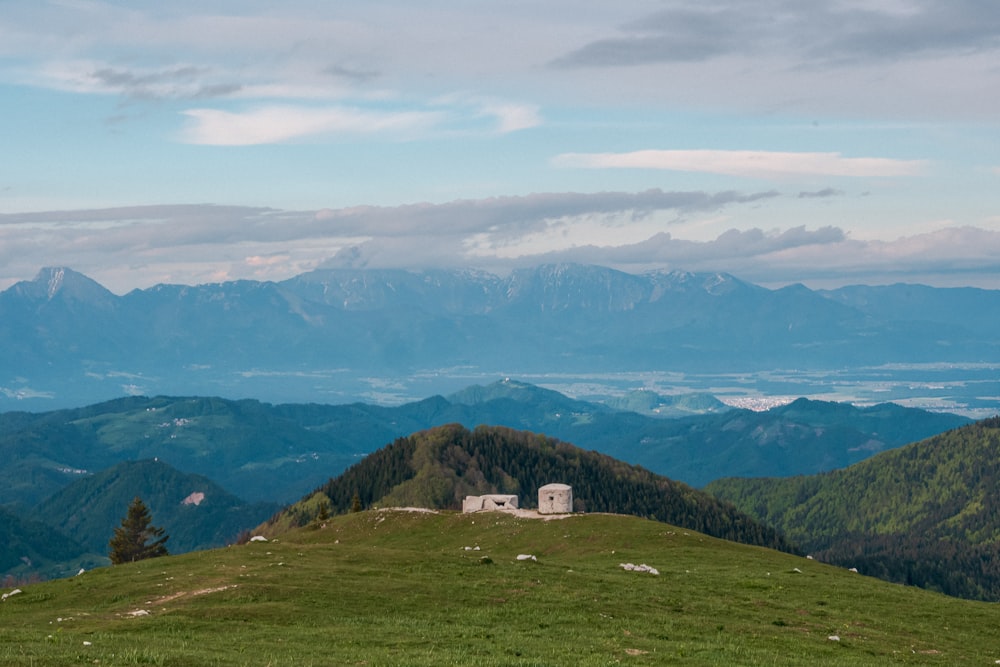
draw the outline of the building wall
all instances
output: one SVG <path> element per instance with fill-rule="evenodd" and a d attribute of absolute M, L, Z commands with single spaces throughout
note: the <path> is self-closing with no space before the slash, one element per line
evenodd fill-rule
<path fill-rule="evenodd" d="M 564 484 L 550 484 L 540 488 L 538 498 L 538 510 L 540 514 L 552 514 L 573 513 L 573 501 L 572 488 Z"/>

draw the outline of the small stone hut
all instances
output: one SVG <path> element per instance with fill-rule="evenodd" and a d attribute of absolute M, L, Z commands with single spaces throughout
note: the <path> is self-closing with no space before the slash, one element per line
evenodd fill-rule
<path fill-rule="evenodd" d="M 568 485 L 556 483 L 552 483 L 539 488 L 538 495 L 538 510 L 539 514 L 561 514 L 573 512 L 573 500 L 572 487 Z"/>
<path fill-rule="evenodd" d="M 463 513 L 467 513 L 483 511 L 499 511 L 518 508 L 518 495 L 492 494 L 491 495 L 473 496 L 466 496 L 463 502 Z"/>

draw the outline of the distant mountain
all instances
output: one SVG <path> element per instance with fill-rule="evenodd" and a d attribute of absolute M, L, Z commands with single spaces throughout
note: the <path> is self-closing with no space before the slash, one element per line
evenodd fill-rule
<path fill-rule="evenodd" d="M 220 546 L 235 542 L 240 532 L 252 528 L 279 508 L 276 504 L 263 503 L 251 505 L 234 496 L 204 476 L 181 473 L 161 460 L 125 462 L 95 474 L 79 479 L 39 504 L 32 513 L 33 518 L 54 527 L 94 553 L 106 554 L 111 536 L 124 517 L 133 498 L 139 496 L 150 511 L 154 525 L 163 527 L 170 538 L 166 546 L 172 554 Z"/>
<path fill-rule="evenodd" d="M 504 277 L 474 271 L 317 270 L 280 282 L 238 281 L 194 286 L 162 285 L 117 296 L 69 268 L 44 268 L 34 280 L 20 282 L 0 293 L 0 402 L 17 400 L 32 407 L 42 400 L 57 406 L 78 405 L 125 394 L 224 395 L 306 402 L 332 396 L 354 395 L 370 376 L 433 376 L 433 369 L 458 368 L 537 374 L 625 373 L 656 369 L 677 372 L 749 372 L 776 368 L 837 369 L 889 364 L 998 362 L 998 292 L 975 290 L 956 292 L 913 287 L 819 292 L 797 285 L 771 291 L 723 273 L 655 272 L 633 275 L 598 266 L 564 264 L 522 269 Z"/>
<path fill-rule="evenodd" d="M 538 488 L 552 482 L 571 484 L 578 511 L 620 513 L 655 519 L 730 540 L 790 551 L 793 547 L 773 530 L 751 520 L 704 493 L 604 455 L 537 434 L 500 427 L 480 427 L 471 431 L 455 423 L 420 432 L 381 448 L 317 490 L 329 499 L 333 513 L 348 512 L 356 494 L 363 506 L 412 506 L 435 509 L 461 509 L 464 496 L 497 493 L 518 495 L 520 507 L 537 507 Z M 263 532 L 275 531 L 277 526 L 302 525 L 315 518 L 316 499 L 310 497 L 273 518 Z"/>
<path fill-rule="evenodd" d="M 850 467 L 821 475 L 776 479 L 723 479 L 710 484 L 706 490 L 731 502 L 762 521 L 781 528 L 788 537 L 821 560 L 857 569 L 862 573 L 959 596 L 999 601 L 1000 593 L 1000 417 L 968 425 L 874 457 Z"/>
<path fill-rule="evenodd" d="M 896 284 L 885 286 L 867 286 L 859 285 L 818 292 L 839 303 L 884 321 L 900 323 L 913 322 L 934 323 L 981 334 L 995 333 L 1000 329 L 1000 290 L 987 290 L 969 287 L 953 288 L 935 288 L 922 285 L 906 284 Z"/>
<path fill-rule="evenodd" d="M 913 442 L 969 422 L 967 418 L 886 404 L 869 408 L 802 400 L 764 413 L 738 409 L 674 419 L 665 419 L 572 399 L 556 392 L 511 379 L 484 386 L 472 386 L 447 398 L 438 396 L 392 408 L 359 403 L 343 405 L 301 404 L 272 405 L 256 401 L 185 397 L 125 398 L 76 409 L 40 413 L 0 412 L 0 503 L 27 509 L 82 477 L 126 461 L 159 458 L 186 472 L 204 475 L 248 501 L 290 502 L 387 442 L 407 434 L 448 423 L 498 425 L 544 433 L 698 486 L 722 476 L 795 475 L 846 466 L 883 450 Z"/>

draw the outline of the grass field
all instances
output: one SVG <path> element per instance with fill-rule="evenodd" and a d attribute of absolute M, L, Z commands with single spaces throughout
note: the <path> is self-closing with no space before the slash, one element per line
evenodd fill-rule
<path fill-rule="evenodd" d="M 0 603 L 0 665 L 49 666 L 84 665 L 314 666 L 327 665 L 886 665 L 890 664 L 993 665 L 1000 660 L 1000 607 L 890 584 L 786 554 L 724 542 L 662 524 L 629 517 L 587 514 L 549 522 L 497 514 L 418 513 L 384 510 L 335 517 L 324 526 L 301 529 L 274 540 L 94 570 L 73 578 L 29 586 Z M 620 562 L 644 563 L 659 569 L 659 575 L 623 570 Z M 538 560 L 517 561 L 518 554 L 533 554 Z"/>

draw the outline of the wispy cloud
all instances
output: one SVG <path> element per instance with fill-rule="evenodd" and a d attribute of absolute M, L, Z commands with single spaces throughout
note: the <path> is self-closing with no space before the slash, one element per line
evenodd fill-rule
<path fill-rule="evenodd" d="M 225 146 L 240 146 L 286 142 L 309 137 L 337 134 L 365 134 L 388 133 L 402 134 L 432 127 L 444 120 L 441 113 L 412 111 L 390 112 L 341 107 L 316 108 L 281 105 L 283 106 L 266 106 L 243 112 L 234 112 L 215 109 L 192 109 L 184 112 L 191 122 L 181 135 L 182 142 L 195 144 Z"/>
<path fill-rule="evenodd" d="M 845 193 L 840 190 L 832 188 L 826 188 L 816 191 L 800 191 L 797 196 L 800 199 L 815 199 L 835 197 L 843 196 Z"/>
<path fill-rule="evenodd" d="M 920 173 L 926 165 L 925 161 L 866 157 L 856 158 L 846 157 L 834 152 L 791 152 L 728 150 L 642 150 L 622 153 L 567 153 L 556 156 L 553 160 L 554 166 L 595 169 L 652 169 L 701 172 L 747 177 L 777 178 L 800 175 L 879 177 L 910 176 Z"/>
<path fill-rule="evenodd" d="M 697 62 L 731 55 L 758 56 L 781 53 L 804 64 L 837 64 L 906 59 L 994 50 L 1000 47 L 1000 12 L 995 5 L 974 0 L 955 0 L 951 2 L 870 3 L 789 3 L 782 0 L 761 0 L 751 3 L 735 0 L 718 0 L 711 3 L 672 2 L 667 7 L 621 25 L 612 33 L 584 44 L 555 59 L 552 64 L 561 67 L 623 67 L 660 63 Z"/>

